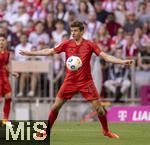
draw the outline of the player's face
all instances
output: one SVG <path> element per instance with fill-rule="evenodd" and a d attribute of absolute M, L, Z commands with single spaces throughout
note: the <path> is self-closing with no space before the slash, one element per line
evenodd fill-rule
<path fill-rule="evenodd" d="M 7 41 L 4 37 L 0 37 L 0 50 L 3 50 L 7 48 Z"/>
<path fill-rule="evenodd" d="M 80 31 L 79 27 L 72 27 L 71 30 L 71 34 L 73 38 L 73 39 L 78 40 L 82 37 L 83 33 L 83 31 Z"/>

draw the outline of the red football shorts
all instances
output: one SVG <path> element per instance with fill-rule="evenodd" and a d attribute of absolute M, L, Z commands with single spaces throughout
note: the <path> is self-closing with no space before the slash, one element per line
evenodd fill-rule
<path fill-rule="evenodd" d="M 80 82 L 74 82 L 64 81 L 64 82 L 61 87 L 59 91 L 58 92 L 57 96 L 60 98 L 67 100 L 72 98 L 73 96 L 74 95 L 79 92 L 81 93 L 84 98 L 88 101 L 93 100 L 95 100 L 99 98 L 99 95 L 93 81 L 91 79 L 90 81 Z"/>
<path fill-rule="evenodd" d="M 9 82 L 8 77 L 0 77 L 0 97 L 3 97 L 7 94 L 11 92 L 11 87 Z"/>

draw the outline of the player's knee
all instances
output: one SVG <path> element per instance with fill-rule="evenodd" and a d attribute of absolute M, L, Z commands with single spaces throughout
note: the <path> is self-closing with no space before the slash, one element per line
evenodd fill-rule
<path fill-rule="evenodd" d="M 10 93 L 12 92 L 8 93 L 5 95 L 5 99 L 11 99 L 12 97 L 12 93 Z"/>
<path fill-rule="evenodd" d="M 102 116 L 105 115 L 105 111 L 102 106 L 97 106 L 96 109 L 96 113 L 97 111 L 98 115 Z"/>
<path fill-rule="evenodd" d="M 54 104 L 51 109 L 51 110 L 59 112 L 59 111 L 61 107 L 62 106 L 60 106 L 56 104 Z"/>

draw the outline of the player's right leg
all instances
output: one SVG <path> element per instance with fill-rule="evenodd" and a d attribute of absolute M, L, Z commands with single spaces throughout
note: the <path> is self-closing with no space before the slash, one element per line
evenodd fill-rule
<path fill-rule="evenodd" d="M 36 133 L 36 137 L 41 137 L 46 135 L 49 136 L 50 134 L 51 129 L 54 123 L 57 118 L 59 111 L 63 105 L 66 101 L 67 100 L 57 97 L 56 97 L 55 101 L 51 108 L 51 110 L 49 114 L 48 122 L 47 123 L 47 127 L 45 131 L 39 132 Z"/>
<path fill-rule="evenodd" d="M 89 102 L 91 102 L 93 107 L 96 111 L 98 115 L 98 118 L 102 126 L 103 130 L 104 137 L 105 136 L 106 136 L 110 138 L 119 139 L 119 136 L 116 134 L 111 132 L 108 127 L 107 117 L 107 113 L 106 109 L 102 106 L 100 101 L 97 99 L 96 100 L 92 100 Z"/>
<path fill-rule="evenodd" d="M 100 124 L 101 123 L 103 131 L 103 134 L 108 137 L 113 138 L 119 138 L 119 136 L 109 131 L 107 119 L 107 112 L 99 100 L 99 96 L 96 88 L 93 81 L 88 81 L 90 82 L 87 82 L 83 84 L 80 85 L 80 90 L 79 90 L 82 94 L 85 99 L 90 102 L 97 113 Z"/>

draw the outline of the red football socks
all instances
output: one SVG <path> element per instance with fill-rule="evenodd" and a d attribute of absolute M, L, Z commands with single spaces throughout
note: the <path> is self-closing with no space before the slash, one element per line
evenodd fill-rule
<path fill-rule="evenodd" d="M 53 110 L 52 110 L 49 115 L 49 119 L 47 124 L 47 128 L 46 131 L 47 135 L 50 135 L 50 131 L 58 115 L 58 112 Z"/>
<path fill-rule="evenodd" d="M 107 112 L 105 110 L 105 115 L 102 116 L 98 115 L 98 118 L 102 126 L 104 132 L 108 132 L 109 131 L 108 127 L 107 118 Z"/>
<path fill-rule="evenodd" d="M 10 110 L 11 104 L 11 98 L 7 98 L 9 99 L 5 99 L 3 110 L 3 119 L 8 119 L 9 117 Z"/>

